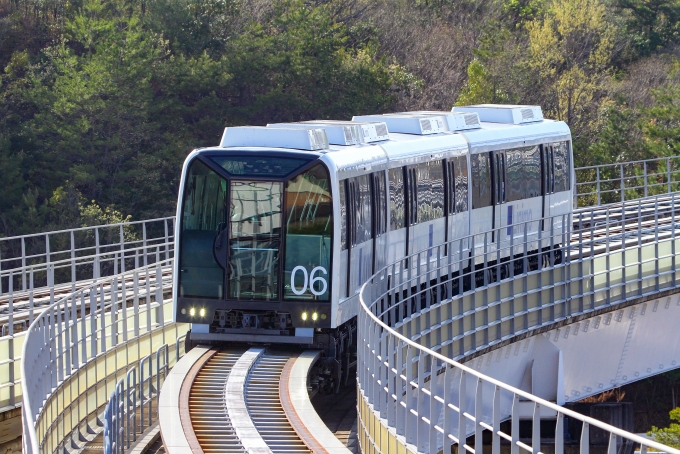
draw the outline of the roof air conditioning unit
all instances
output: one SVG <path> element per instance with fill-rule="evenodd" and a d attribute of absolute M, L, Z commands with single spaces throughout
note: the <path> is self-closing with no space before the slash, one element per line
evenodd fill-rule
<path fill-rule="evenodd" d="M 410 112 L 404 112 L 393 114 L 386 114 L 389 115 L 403 115 L 426 116 L 435 116 L 444 117 L 447 122 L 447 129 L 454 132 L 457 131 L 481 128 L 479 117 L 475 112 L 467 112 L 463 113 L 444 111 L 412 111 Z"/>
<path fill-rule="evenodd" d="M 220 146 L 223 147 L 268 147 L 298 149 L 311 151 L 327 149 L 329 144 L 325 129 L 311 128 L 302 129 L 296 128 L 273 128 L 250 126 L 246 127 L 229 127 L 225 129 Z"/>
<path fill-rule="evenodd" d="M 486 104 L 463 106 L 457 106 L 452 109 L 453 112 L 474 112 L 478 114 L 479 118 L 482 122 L 488 122 L 514 124 L 519 124 L 543 121 L 543 116 L 541 106 L 514 105 Z"/>
<path fill-rule="evenodd" d="M 387 114 L 385 115 L 374 115 L 354 116 L 352 122 L 384 122 L 387 126 L 390 132 L 422 135 L 435 134 L 447 131 L 446 118 L 439 116 L 400 114 Z"/>

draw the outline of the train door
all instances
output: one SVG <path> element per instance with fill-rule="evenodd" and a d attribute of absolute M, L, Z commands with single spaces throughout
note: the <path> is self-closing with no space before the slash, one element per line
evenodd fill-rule
<path fill-rule="evenodd" d="M 371 174 L 372 190 L 372 199 L 374 239 L 373 244 L 373 273 L 379 270 L 387 264 L 387 219 L 387 193 L 385 171 L 381 171 Z"/>
<path fill-rule="evenodd" d="M 552 145 L 548 144 L 543 144 L 541 147 L 541 188 L 542 198 L 541 227 L 544 232 L 550 232 L 550 223 L 545 219 L 550 217 L 551 196 L 554 192 L 555 180 L 554 176 L 555 172 L 554 159 L 554 151 Z"/>
<path fill-rule="evenodd" d="M 454 158 L 450 158 L 445 161 L 446 198 L 446 236 L 445 241 L 448 242 L 456 238 L 456 220 L 455 213 L 456 198 L 455 191 L 456 187 L 455 180 L 455 165 Z"/>
<path fill-rule="evenodd" d="M 498 246 L 504 238 L 501 228 L 512 222 L 509 215 L 507 221 L 504 223 L 503 214 L 506 210 L 506 155 L 504 151 L 491 152 L 492 172 L 492 179 L 493 185 L 492 192 L 493 196 L 492 207 L 493 205 L 492 226 L 493 232 L 491 238 Z"/>
<path fill-rule="evenodd" d="M 451 248 L 447 253 L 456 259 L 454 263 L 454 267 L 453 271 L 458 271 L 459 264 L 463 257 L 467 257 L 469 250 L 469 243 L 467 239 L 470 231 L 468 203 L 468 165 L 466 156 L 462 156 L 448 159 L 445 164 L 446 174 L 446 217 L 447 221 L 446 230 L 446 240 Z"/>
<path fill-rule="evenodd" d="M 373 254 L 374 250 L 373 241 L 373 206 L 371 200 L 371 182 L 370 175 L 362 175 L 347 180 L 347 190 L 349 246 L 348 261 L 348 296 L 354 295 L 365 281 L 371 276 L 373 269 Z"/>
<path fill-rule="evenodd" d="M 406 175 L 407 218 L 407 235 L 406 239 L 407 245 L 407 256 L 419 251 L 417 243 L 419 239 L 416 230 L 418 219 L 417 192 L 417 171 L 415 166 L 406 167 Z"/>

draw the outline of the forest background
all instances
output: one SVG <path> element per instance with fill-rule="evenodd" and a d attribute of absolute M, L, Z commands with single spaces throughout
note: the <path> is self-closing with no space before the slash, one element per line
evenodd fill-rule
<path fill-rule="evenodd" d="M 497 102 L 541 105 L 547 117 L 566 121 L 573 131 L 576 166 L 680 154 L 680 0 L 0 0 L 0 237 L 130 219 L 138 220 L 174 214 L 181 164 L 190 149 L 217 144 L 224 126 L 319 119 L 348 119 L 357 114 L 420 109 L 448 110 L 455 104 Z"/>

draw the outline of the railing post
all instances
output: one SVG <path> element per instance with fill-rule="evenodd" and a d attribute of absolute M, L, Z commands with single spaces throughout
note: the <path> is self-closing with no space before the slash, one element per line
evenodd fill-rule
<path fill-rule="evenodd" d="M 540 430 L 541 426 L 541 418 L 540 416 L 541 412 L 540 405 L 537 401 L 534 404 L 534 409 L 532 425 L 532 454 L 538 454 L 541 450 L 540 442 L 541 438 Z"/>
<path fill-rule="evenodd" d="M 95 256 L 93 264 L 93 280 L 99 279 L 101 270 L 100 267 L 100 246 L 99 231 L 98 227 L 95 227 Z"/>
<path fill-rule="evenodd" d="M 511 454 L 520 454 L 520 448 L 518 444 L 519 438 L 519 416 L 520 410 L 519 408 L 520 404 L 518 395 L 513 393 L 513 400 L 511 414 L 511 448 L 510 450 Z"/>
<path fill-rule="evenodd" d="M 581 435 L 580 442 L 580 454 L 589 454 L 589 425 L 587 422 L 583 422 Z"/>
<path fill-rule="evenodd" d="M 23 236 L 21 239 L 22 261 L 22 290 L 25 291 L 26 289 L 26 256 L 25 243 L 25 239 Z M 2 293 L 1 290 L 0 288 L 0 293 Z"/>
<path fill-rule="evenodd" d="M 564 454 L 564 417 L 562 413 L 558 412 L 557 415 L 555 433 L 555 454 Z"/>
<path fill-rule="evenodd" d="M 148 254 L 147 247 L 147 237 L 146 222 L 145 220 L 142 224 L 142 231 L 143 239 L 142 237 L 143 243 L 144 256 L 143 260 L 144 266 L 148 266 L 148 261 L 147 252 Z"/>
<path fill-rule="evenodd" d="M 600 172 L 600 166 L 596 167 L 596 171 L 597 191 L 597 202 L 598 206 L 601 205 L 601 191 Z"/>
<path fill-rule="evenodd" d="M 624 175 L 623 164 L 619 164 L 620 172 L 620 181 L 621 201 L 622 203 L 625 202 L 625 184 Z"/>
<path fill-rule="evenodd" d="M 499 433 L 500 429 L 501 411 L 501 390 L 499 386 L 495 385 L 493 400 L 493 418 L 492 425 L 493 429 L 492 438 L 492 454 L 500 454 L 500 437 Z"/>
<path fill-rule="evenodd" d="M 75 252 L 75 242 L 73 229 L 70 233 L 70 248 L 71 268 L 72 290 L 75 293 L 75 284 L 77 281 L 76 267 Z"/>
<path fill-rule="evenodd" d="M 467 424 L 467 420 L 464 414 L 466 411 L 466 403 L 467 399 L 466 382 L 467 378 L 465 372 L 461 370 L 459 390 L 458 413 L 458 453 L 465 453 L 465 447 L 467 435 L 466 428 Z"/>

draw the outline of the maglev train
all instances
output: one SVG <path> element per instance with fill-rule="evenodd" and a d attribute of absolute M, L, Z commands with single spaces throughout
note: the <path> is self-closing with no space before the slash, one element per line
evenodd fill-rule
<path fill-rule="evenodd" d="M 292 343 L 325 347 L 333 357 L 346 356 L 355 330 L 360 286 L 381 267 L 429 247 L 495 229 L 498 233 L 489 244 L 467 244 L 466 250 L 473 268 L 482 248 L 508 251 L 507 243 L 519 244 L 550 229 L 568 229 L 568 222 L 548 226 L 540 219 L 570 214 L 572 210 L 573 164 L 570 129 L 564 122 L 544 119 L 539 106 L 477 105 L 454 108 L 452 112 L 412 112 L 354 117 L 352 121 L 319 121 L 226 128 L 219 146 L 194 150 L 187 158 L 182 171 L 177 212 L 174 284 L 174 321 L 191 323 L 190 342 L 215 342 Z M 511 225 L 534 220 L 532 232 L 518 231 Z M 541 248 L 536 241 L 518 254 Z"/>

